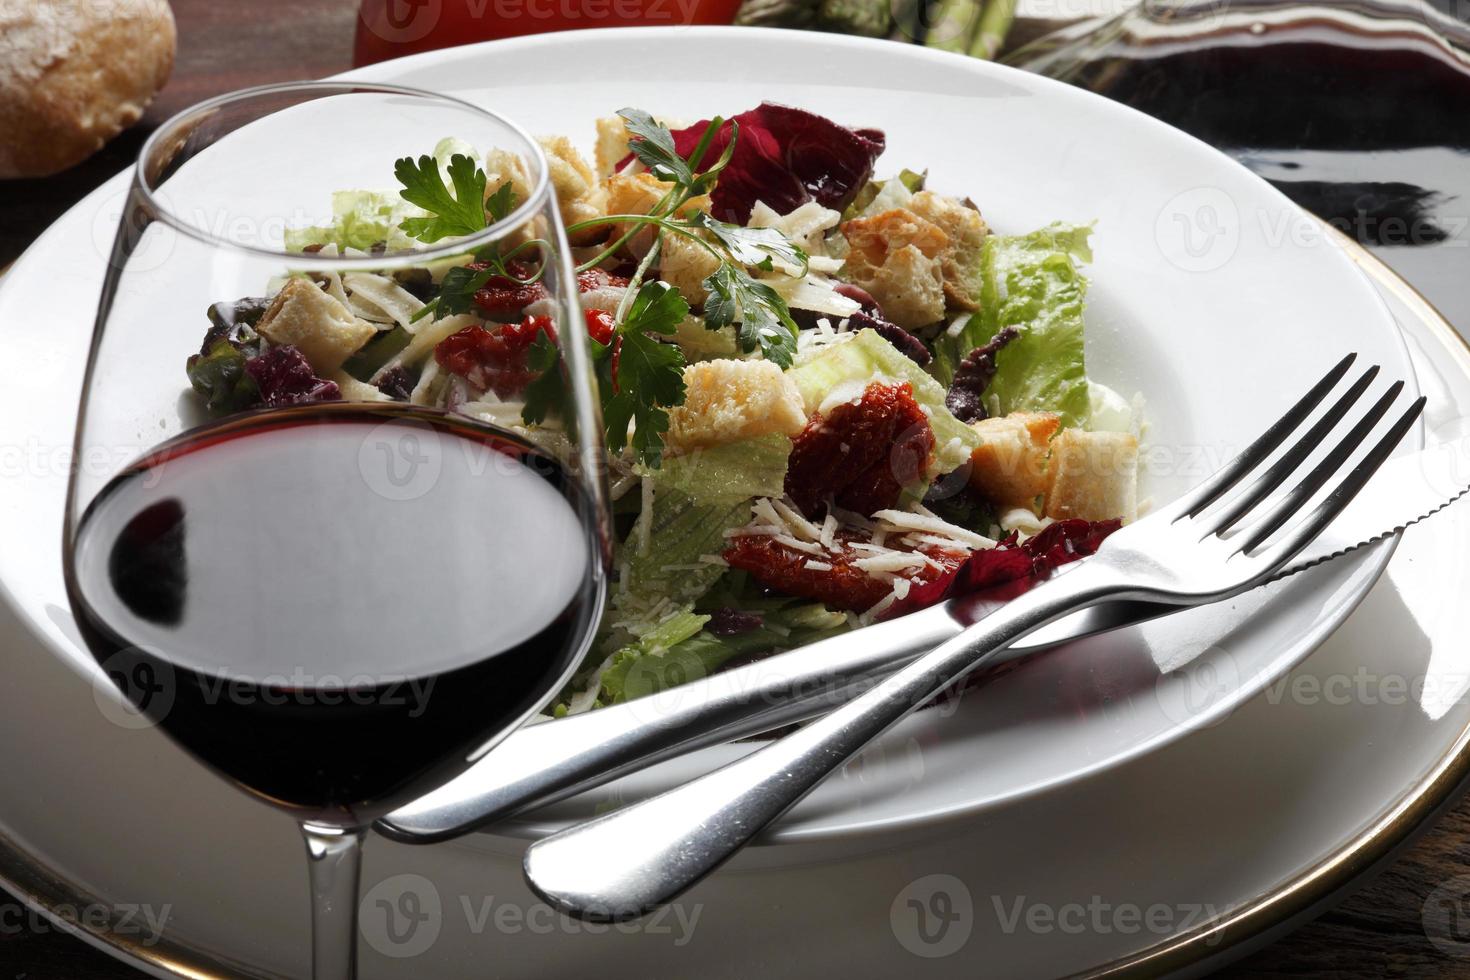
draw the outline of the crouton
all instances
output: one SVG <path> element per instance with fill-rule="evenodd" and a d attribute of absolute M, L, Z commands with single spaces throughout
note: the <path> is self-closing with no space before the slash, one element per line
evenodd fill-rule
<path fill-rule="evenodd" d="M 692 364 L 685 368 L 686 398 L 684 404 L 671 411 L 665 442 L 670 453 L 684 452 L 775 433 L 794 436 L 804 428 L 807 420 L 801 396 L 795 384 L 774 364 L 768 361 L 720 359 Z"/>
<path fill-rule="evenodd" d="M 981 420 L 970 425 L 982 440 L 971 456 L 970 484 L 992 503 L 1009 508 L 1022 508 L 1035 513 L 1039 499 L 1047 489 L 1047 460 L 1051 440 L 1060 426 L 1059 416 L 1051 413 L 1016 413 L 1008 416 Z"/>
<path fill-rule="evenodd" d="M 628 144 L 629 134 L 624 120 L 617 116 L 599 118 L 596 122 L 596 132 L 597 136 L 594 155 L 598 175 L 605 178 L 613 174 L 621 160 L 629 154 Z"/>
<path fill-rule="evenodd" d="M 984 241 L 990 231 L 978 211 L 954 199 L 928 191 L 920 191 L 913 196 L 907 208 L 944 230 L 949 240 L 938 256 L 942 272 L 944 293 L 951 306 L 967 310 L 979 309 L 982 283 L 981 258 Z"/>
<path fill-rule="evenodd" d="M 1112 432 L 1093 432 L 1071 429 L 1061 433 L 1053 442 L 1053 454 L 1048 471 L 1050 484 L 1046 497 L 1046 516 L 1059 520 L 1075 518 L 1098 521 L 1120 518 L 1129 523 L 1137 517 L 1137 485 L 1138 441 L 1132 434 Z"/>
<path fill-rule="evenodd" d="M 721 262 L 709 250 L 683 236 L 666 232 L 661 235 L 660 269 L 659 276 L 663 281 L 676 288 L 690 305 L 697 306 L 702 305 L 708 297 L 708 291 L 702 285 L 703 280 L 719 268 Z"/>
<path fill-rule="evenodd" d="M 525 162 L 519 155 L 500 148 L 493 148 L 485 154 L 484 167 L 487 179 L 486 188 L 487 196 L 495 193 L 506 183 L 511 184 L 517 205 L 524 203 L 531 196 L 532 186 L 529 170 Z"/>
<path fill-rule="evenodd" d="M 273 345 L 293 345 L 302 353 L 318 375 L 327 376 L 338 370 L 346 359 L 358 350 L 378 332 L 373 325 L 356 317 L 336 299 L 326 293 L 308 278 L 293 278 L 288 280 L 262 316 L 256 327 L 257 332 Z"/>
<path fill-rule="evenodd" d="M 619 163 L 630 154 L 628 143 L 631 135 L 628 130 L 624 119 L 619 116 L 601 117 L 596 122 L 596 142 L 594 155 L 598 176 L 605 179 L 617 169 Z M 678 120 L 664 117 L 655 117 L 656 121 L 672 131 L 684 128 L 684 123 Z"/>
<path fill-rule="evenodd" d="M 845 267 L 847 278 L 873 295 L 890 321 L 909 330 L 916 330 L 942 319 L 946 310 L 940 257 L 950 238 L 938 225 L 904 208 L 897 208 L 869 217 L 852 219 L 842 226 L 848 245 Z"/>
<path fill-rule="evenodd" d="M 604 215 L 607 203 L 607 191 L 598 180 L 591 167 L 565 136 L 538 138 L 548 162 L 548 175 L 557 198 L 560 214 L 565 225 L 569 226 Z M 569 239 L 572 245 L 590 244 L 605 239 L 608 229 L 606 225 L 569 232 Z"/>
<path fill-rule="evenodd" d="M 672 185 L 659 180 L 647 172 L 634 174 L 615 174 L 606 181 L 606 213 L 612 215 L 642 215 L 651 213 L 662 200 Z M 627 245 L 628 253 L 640 258 L 652 247 L 654 231 L 645 227 Z M 679 208 L 677 215 L 686 216 L 696 210 L 708 211 L 711 199 L 706 195 L 691 199 Z M 627 225 L 618 225 L 615 232 L 617 237 L 627 230 Z"/>
<path fill-rule="evenodd" d="M 607 206 L 609 214 L 650 214 L 671 188 L 669 183 L 659 180 L 649 173 L 642 172 L 635 174 L 614 174 L 605 181 L 608 197 Z M 710 199 L 706 194 L 686 201 L 678 210 L 678 215 L 685 216 L 697 210 L 709 211 Z"/>

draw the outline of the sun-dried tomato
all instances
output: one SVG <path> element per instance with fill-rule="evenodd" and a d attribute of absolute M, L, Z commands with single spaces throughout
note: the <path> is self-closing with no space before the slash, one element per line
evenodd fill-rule
<path fill-rule="evenodd" d="M 577 273 L 577 278 L 579 293 L 587 293 L 603 288 L 626 287 L 631 283 L 629 278 L 611 273 L 599 268 L 594 268 Z"/>
<path fill-rule="evenodd" d="M 507 276 L 498 275 L 490 277 L 474 297 L 476 303 L 487 317 L 501 321 L 514 321 L 520 318 L 525 307 L 550 296 L 542 281 L 525 282 L 533 277 L 537 270 L 527 263 L 513 261 L 506 264 Z M 489 263 L 477 262 L 469 265 L 470 270 L 481 271 L 490 268 Z"/>
<path fill-rule="evenodd" d="M 475 303 L 488 318 L 503 322 L 512 322 L 520 318 L 528 305 L 548 298 L 550 294 L 543 281 L 525 282 L 535 275 L 536 269 L 528 263 L 512 261 L 506 264 L 507 276 L 492 276 L 475 295 Z M 577 274 L 578 291 L 583 294 L 604 288 L 626 287 L 630 280 L 599 269 L 590 269 Z M 490 268 L 489 263 L 478 262 L 469 265 L 470 270 L 481 271 Z"/>
<path fill-rule="evenodd" d="M 545 316 L 528 317 L 517 322 L 500 325 L 492 329 L 476 326 L 466 327 L 440 342 L 435 349 L 435 360 L 447 371 L 464 378 L 479 389 L 493 391 L 502 399 L 514 398 L 522 394 L 538 372 L 529 367 L 529 349 L 539 334 L 545 334 L 553 343 L 557 342 L 556 331 L 551 319 Z M 613 339 L 614 323 L 611 315 L 599 310 L 587 310 L 585 319 L 589 335 L 604 344 Z M 617 352 L 615 348 L 613 367 L 615 373 Z"/>
<path fill-rule="evenodd" d="M 841 537 L 835 549 L 815 554 L 793 548 L 767 535 L 736 535 L 729 542 L 723 558 L 729 565 L 746 571 L 761 584 L 784 594 L 817 600 L 832 608 L 860 612 L 870 609 L 891 593 L 893 587 L 889 581 L 875 577 L 856 565 L 856 561 L 871 555 L 848 549 L 849 537 Z M 951 579 L 954 570 L 967 560 L 964 554 L 935 548 L 922 550 L 940 567 L 928 564 L 905 573 L 915 590 L 932 581 Z M 808 568 L 808 562 L 816 562 L 818 567 Z"/>
<path fill-rule="evenodd" d="M 811 515 L 821 510 L 829 498 L 841 507 L 866 515 L 896 505 L 904 487 L 919 481 L 930 464 L 935 443 L 929 420 L 913 398 L 911 384 L 887 385 L 875 382 L 867 387 L 858 402 L 841 404 L 826 415 L 815 415 L 795 440 L 784 488 L 804 513 Z"/>
<path fill-rule="evenodd" d="M 891 585 L 877 579 L 835 555 L 815 555 L 784 545 L 768 535 L 738 535 L 730 539 L 723 557 L 731 567 L 748 571 L 760 584 L 784 594 L 813 599 L 833 608 L 860 612 L 872 607 L 891 591 Z M 806 568 L 809 560 L 832 565 L 826 570 Z"/>

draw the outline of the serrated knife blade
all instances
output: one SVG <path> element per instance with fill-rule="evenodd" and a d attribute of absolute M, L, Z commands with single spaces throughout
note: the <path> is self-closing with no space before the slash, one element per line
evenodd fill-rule
<path fill-rule="evenodd" d="M 450 783 L 379 820 L 375 828 L 392 839 L 416 844 L 438 841 L 589 789 L 625 774 L 708 745 L 752 735 L 820 714 L 855 696 L 868 685 L 953 636 L 1003 603 L 981 596 L 961 597 L 922 611 L 687 684 L 659 696 L 627 702 L 549 724 L 521 728 Z M 1337 519 L 1280 577 L 1291 575 L 1388 538 L 1429 517 L 1470 492 L 1470 438 L 1466 438 L 1402 456 L 1388 462 Z M 1069 642 L 1133 625 L 1178 610 L 1165 604 L 1115 602 L 1077 612 L 1029 636 L 1009 650 L 1006 659 L 1018 659 Z M 869 642 L 850 643 L 855 635 Z"/>

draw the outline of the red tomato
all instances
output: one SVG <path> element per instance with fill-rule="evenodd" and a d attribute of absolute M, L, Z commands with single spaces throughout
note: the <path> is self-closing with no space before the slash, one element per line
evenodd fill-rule
<path fill-rule="evenodd" d="M 732 23 L 741 0 L 363 0 L 357 24 L 354 63 L 359 66 L 413 53 L 486 40 L 564 30 L 631 25 L 699 25 Z"/>

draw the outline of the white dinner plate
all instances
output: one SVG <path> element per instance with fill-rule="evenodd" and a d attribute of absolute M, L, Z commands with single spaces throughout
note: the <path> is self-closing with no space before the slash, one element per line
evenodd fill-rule
<path fill-rule="evenodd" d="M 1150 407 L 1145 492 L 1166 500 L 1258 433 L 1341 353 L 1351 349 L 1414 385 L 1414 367 L 1389 308 L 1333 238 L 1298 234 L 1316 226 L 1268 185 L 1194 139 L 1101 98 L 1013 70 L 912 47 L 815 34 L 721 29 L 664 29 L 557 34 L 433 53 L 361 70 L 354 76 L 449 91 L 511 115 L 538 133 L 565 133 L 587 146 L 593 119 L 629 104 L 688 119 L 743 110 L 764 99 L 802 105 L 850 125 L 883 127 L 890 145 L 878 170 L 929 169 L 932 187 L 974 198 L 998 231 L 1022 233 L 1055 220 L 1097 221 L 1088 333 L 1091 374 L 1126 393 L 1143 392 Z M 193 898 L 170 937 L 275 972 L 299 969 L 298 949 L 248 942 L 250 935 L 304 935 L 288 913 L 304 909 L 304 884 L 285 820 L 235 795 L 157 733 L 119 728 L 104 696 L 58 664 L 97 675 L 75 638 L 60 577 L 60 512 L 76 395 L 100 274 L 124 185 L 120 176 L 74 208 L 18 262 L 0 289 L 0 354 L 11 367 L 0 397 L 0 440 L 13 471 L 0 489 L 0 582 L 17 641 L 6 648 L 18 682 L 39 685 L 6 719 L 16 723 L 43 705 L 54 732 L 31 719 L 24 730 L 47 748 L 20 752 L 36 795 L 4 804 L 3 821 L 18 850 L 67 870 L 62 877 L 100 895 L 128 894 L 131 879 L 115 857 L 122 846 L 150 873 L 133 888 Z M 1097 785 L 1193 730 L 1214 724 L 1317 647 L 1369 592 L 1392 553 L 1384 545 L 1219 609 L 1201 610 L 1036 658 L 961 700 L 957 710 L 916 715 L 802 804 L 768 840 L 715 880 L 739 879 L 739 868 L 779 871 L 845 854 L 909 864 L 923 840 L 960 834 Z M 508 832 L 521 835 L 663 787 L 745 751 L 729 746 L 677 760 L 554 808 Z M 469 854 L 500 865 L 522 845 L 502 835 L 467 848 L 374 848 L 406 866 L 460 854 L 467 873 L 480 866 Z M 715 944 L 697 954 L 736 976 L 773 960 L 736 943 L 745 960 Z M 192 880 L 210 865 L 209 882 L 241 880 L 240 895 L 270 893 L 277 899 L 241 907 L 233 892 Z M 215 914 L 205 896 L 231 907 L 228 917 Z M 785 907 L 780 893 L 750 900 Z"/>

